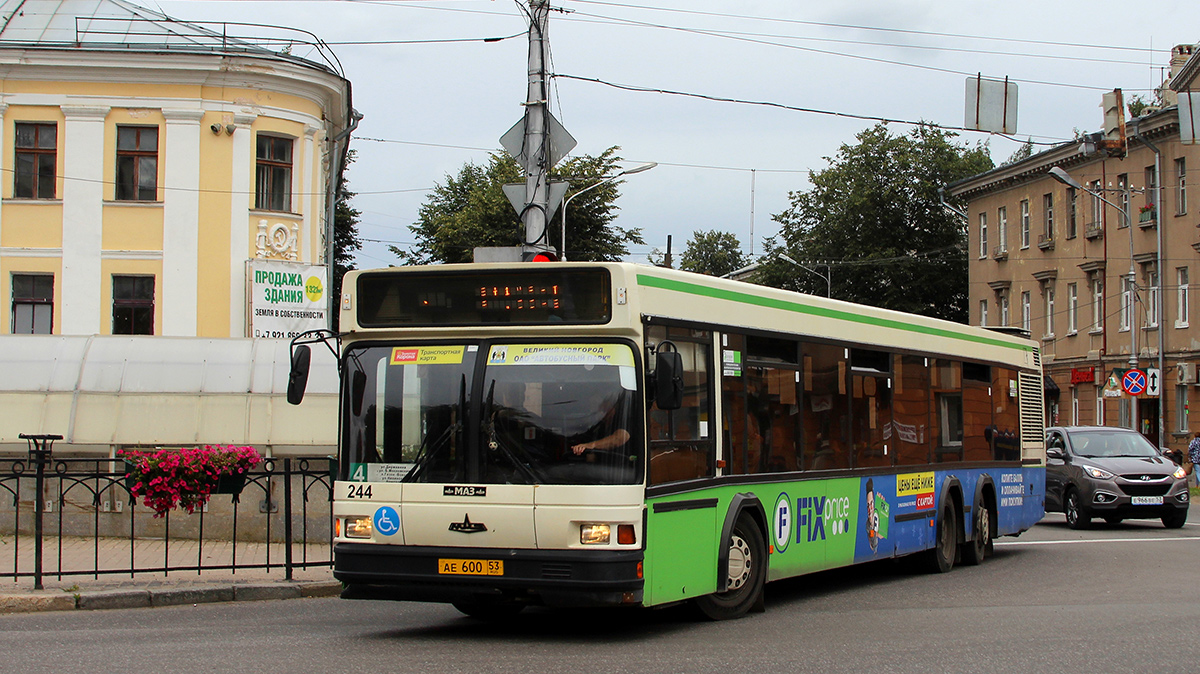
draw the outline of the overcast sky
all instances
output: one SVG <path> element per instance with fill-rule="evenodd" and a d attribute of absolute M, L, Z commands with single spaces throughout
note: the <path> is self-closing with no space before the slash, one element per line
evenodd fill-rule
<path fill-rule="evenodd" d="M 613 1 L 556 0 L 549 27 L 553 72 L 620 85 L 958 127 L 964 124 L 964 82 L 970 73 L 1015 81 L 1019 86 L 1018 137 L 1047 143 L 1071 138 L 1074 129 L 1099 130 L 1101 92 L 1121 86 L 1129 97 L 1160 85 L 1172 45 L 1200 41 L 1200 2 L 903 0 L 828 2 L 769 0 L 641 0 Z M 526 81 L 527 23 L 514 0 L 339 1 L 325 0 L 134 0 L 181 20 L 254 22 L 306 29 L 332 45 L 353 87 L 354 107 L 365 115 L 350 146 L 359 154 L 348 178 L 361 214 L 359 268 L 385 266 L 396 261 L 386 244 L 406 246 L 416 241 L 409 229 L 431 188 L 470 161 L 482 165 L 502 134 L 521 117 Z M 578 142 L 575 154 L 597 154 L 616 144 L 629 166 L 654 160 L 659 167 L 627 178 L 621 188 L 619 226 L 642 228 L 647 245 L 633 247 L 629 261 L 642 262 L 672 234 L 677 256 L 697 229 L 736 233 L 745 251 L 762 252 L 762 240 L 778 231 L 771 217 L 788 207 L 788 192 L 808 189 L 807 174 L 874 122 L 764 106 L 618 89 L 606 84 L 556 78 L 551 110 Z M 1020 143 L 986 133 L 964 132 L 959 140 L 988 143 L 995 162 L 1004 161 Z M 482 38 L 517 36 L 486 44 Z M 895 133 L 911 127 L 893 123 Z"/>

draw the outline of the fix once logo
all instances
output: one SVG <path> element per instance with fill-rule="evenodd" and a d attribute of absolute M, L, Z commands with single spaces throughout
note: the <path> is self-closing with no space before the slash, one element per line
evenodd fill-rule
<path fill-rule="evenodd" d="M 464 514 L 464 520 L 461 522 L 452 522 L 449 526 L 449 531 L 464 533 L 474 533 L 487 531 L 486 525 L 482 523 L 474 523 L 470 521 L 468 514 Z"/>
<path fill-rule="evenodd" d="M 798 543 L 802 541 L 802 535 L 809 543 L 819 539 L 825 541 L 825 533 L 824 516 L 826 496 L 818 497 L 801 497 L 797 499 L 797 524 L 796 539 Z"/>

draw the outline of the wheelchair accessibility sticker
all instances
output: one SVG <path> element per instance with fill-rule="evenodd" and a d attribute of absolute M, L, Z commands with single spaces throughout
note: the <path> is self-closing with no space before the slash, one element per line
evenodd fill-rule
<path fill-rule="evenodd" d="M 373 522 L 375 531 L 384 536 L 392 536 L 399 532 L 400 524 L 398 512 L 394 508 L 387 506 L 383 506 L 376 511 L 373 517 Z"/>

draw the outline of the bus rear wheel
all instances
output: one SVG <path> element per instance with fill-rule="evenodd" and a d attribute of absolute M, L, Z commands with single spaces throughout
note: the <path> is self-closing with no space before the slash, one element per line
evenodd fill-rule
<path fill-rule="evenodd" d="M 947 498 L 942 508 L 936 526 L 936 540 L 934 548 L 925 552 L 924 566 L 929 573 L 945 573 L 951 571 L 954 565 L 957 554 L 957 530 L 958 526 L 952 499 Z"/>
<path fill-rule="evenodd" d="M 964 564 L 971 565 L 982 564 L 991 546 L 991 514 L 986 504 L 980 503 L 975 506 L 974 521 L 974 540 L 963 547 L 962 559 Z"/>
<path fill-rule="evenodd" d="M 762 533 L 757 525 L 749 516 L 743 514 L 738 516 L 728 541 L 729 553 L 727 572 L 728 577 L 725 591 L 696 598 L 694 603 L 704 615 L 712 620 L 726 620 L 740 617 L 749 611 L 760 599 L 765 585 L 767 566 L 767 551 Z"/>

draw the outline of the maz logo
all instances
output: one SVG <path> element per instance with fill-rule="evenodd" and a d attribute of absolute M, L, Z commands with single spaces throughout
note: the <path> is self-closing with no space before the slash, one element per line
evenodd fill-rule
<path fill-rule="evenodd" d="M 487 531 L 486 525 L 482 523 L 476 523 L 470 522 L 469 515 L 465 514 L 463 522 L 452 522 L 449 526 L 449 531 L 465 533 L 474 533 Z"/>

